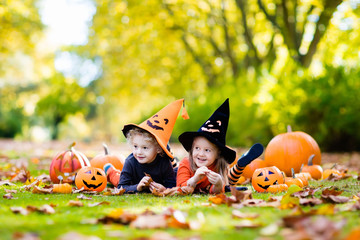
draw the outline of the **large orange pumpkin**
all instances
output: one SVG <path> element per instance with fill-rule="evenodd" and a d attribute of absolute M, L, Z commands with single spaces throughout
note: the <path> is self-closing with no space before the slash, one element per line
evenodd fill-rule
<path fill-rule="evenodd" d="M 277 167 L 273 166 L 269 167 L 261 168 L 259 168 L 254 171 L 251 181 L 253 186 L 256 191 L 261 192 L 266 192 L 269 186 L 276 184 L 283 184 L 284 182 L 284 177 L 281 172 Z"/>
<path fill-rule="evenodd" d="M 82 153 L 74 149 L 75 142 L 68 148 L 68 150 L 58 153 L 53 159 L 50 166 L 49 174 L 52 182 L 55 183 L 60 183 L 60 181 L 63 183 L 73 183 L 77 172 L 82 167 L 90 165 L 89 161 L 86 156 Z"/>
<path fill-rule="evenodd" d="M 121 170 L 123 169 L 124 161 L 124 157 L 122 156 L 118 156 L 111 154 L 109 154 L 109 152 L 108 148 L 106 144 L 103 144 L 105 154 L 101 154 L 94 157 L 90 162 L 91 166 L 103 169 L 104 165 L 107 163 L 111 163 L 116 169 Z"/>
<path fill-rule="evenodd" d="M 271 140 L 266 148 L 265 153 L 265 161 L 268 166 L 276 166 L 282 171 L 284 171 L 287 176 L 291 176 L 291 168 L 294 168 L 295 172 L 299 172 L 302 164 L 307 164 L 308 157 L 313 154 L 315 155 L 313 161 L 314 164 L 321 164 L 321 154 L 320 149 L 317 143 L 311 136 L 306 133 L 300 131 L 292 132 L 290 127 L 288 125 L 288 132 L 280 134 L 276 136 Z"/>
<path fill-rule="evenodd" d="M 105 173 L 102 169 L 93 167 L 92 166 L 88 166 L 80 169 L 77 174 L 75 180 L 75 184 L 78 189 L 84 188 L 84 190 L 101 192 L 102 191 L 106 188 L 107 182 L 107 178 Z"/>

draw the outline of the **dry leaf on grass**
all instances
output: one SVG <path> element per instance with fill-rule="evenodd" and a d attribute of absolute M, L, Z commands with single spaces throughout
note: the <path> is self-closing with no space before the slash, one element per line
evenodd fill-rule
<path fill-rule="evenodd" d="M 71 200 L 70 200 L 67 205 L 70 206 L 79 207 L 83 207 L 84 205 L 81 201 Z"/>
<path fill-rule="evenodd" d="M 92 200 L 92 197 L 88 197 L 82 194 L 78 195 L 80 196 L 77 196 L 78 199 L 87 200 Z"/>
<path fill-rule="evenodd" d="M 33 191 L 32 189 L 32 193 L 37 194 L 51 194 L 53 189 L 51 188 L 53 187 L 44 188 L 46 187 L 42 188 L 38 187 L 39 186 L 34 186 Z"/>
<path fill-rule="evenodd" d="M 6 185 L 11 186 L 15 186 L 15 184 L 10 182 L 9 180 L 3 180 L 5 181 L 0 181 L 0 186 Z"/>
<path fill-rule="evenodd" d="M 17 199 L 19 198 L 14 198 L 14 196 L 10 193 L 6 193 L 8 194 L 3 195 L 3 198 L 8 199 Z"/>
<path fill-rule="evenodd" d="M 93 204 L 88 204 L 88 207 L 93 207 L 101 205 L 110 205 L 110 202 L 106 201 L 101 201 L 103 202 L 91 203 Z"/>

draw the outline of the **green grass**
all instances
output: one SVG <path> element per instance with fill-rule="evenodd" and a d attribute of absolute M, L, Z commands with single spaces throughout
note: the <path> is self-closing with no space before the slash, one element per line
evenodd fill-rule
<path fill-rule="evenodd" d="M 74 231 L 87 235 L 93 235 L 105 239 L 118 239 L 118 235 L 110 238 L 109 233 L 115 233 L 129 239 L 148 237 L 159 231 L 164 231 L 181 239 L 200 235 L 202 239 L 236 239 L 240 237 L 244 239 L 253 239 L 257 238 L 262 227 L 249 229 L 236 229 L 235 227 L 241 220 L 232 218 L 233 207 L 229 207 L 225 205 L 205 206 L 204 203 L 208 203 L 209 195 L 200 195 L 169 197 L 157 197 L 147 194 L 112 196 L 92 196 L 92 200 L 79 200 L 84 203 L 84 207 L 71 207 L 67 205 L 70 200 L 77 200 L 78 194 L 36 194 L 20 191 L 21 183 L 16 186 L 0 186 L 0 195 L 5 195 L 5 189 L 17 189 L 18 193 L 12 194 L 16 199 L 0 198 L 0 233 L 1 239 L 11 239 L 14 233 L 20 232 L 25 233 L 31 232 L 39 235 L 41 239 L 55 239 L 67 232 Z M 197 213 L 201 212 L 205 217 L 205 221 L 199 230 L 187 230 L 171 228 L 158 230 L 140 230 L 117 224 L 92 224 L 88 221 L 103 217 L 113 210 L 120 208 L 133 213 L 142 213 L 146 208 L 160 214 L 167 207 L 186 212 L 188 220 L 197 219 Z M 275 222 L 281 221 L 281 218 L 290 214 L 291 210 L 282 210 L 270 207 L 246 207 L 239 210 L 243 212 L 254 212 L 261 215 L 254 221 L 264 227 Z M 322 181 L 311 181 L 310 185 L 314 187 L 323 186 L 337 186 L 345 190 L 342 195 L 350 197 L 359 192 L 359 185 L 356 179 L 347 179 L 336 182 Z M 360 225 L 359 211 L 338 211 L 335 215 L 327 217 L 335 222 L 347 217 L 347 223 L 341 232 L 341 237 L 345 237 L 351 230 Z M 25 207 L 29 205 L 40 207 L 45 204 L 55 204 L 55 214 L 47 215 L 35 212 L 25 216 L 12 213 L 9 207 Z M 107 200 L 111 205 L 102 205 L 90 208 L 88 204 Z M 271 194 L 252 193 L 254 198 L 267 199 Z M 336 204 L 337 209 L 345 208 L 346 204 Z M 282 239 L 280 232 L 272 238 Z M 304 211 L 309 211 L 312 207 L 303 207 Z"/>
<path fill-rule="evenodd" d="M 102 239 L 138 239 L 149 238 L 159 232 L 165 232 L 179 239 L 188 239 L 192 237 L 197 237 L 203 239 L 256 239 L 260 237 L 262 229 L 274 223 L 282 223 L 282 218 L 291 214 L 293 210 L 289 209 L 282 210 L 278 208 L 268 207 L 245 207 L 238 210 L 242 212 L 257 213 L 261 216 L 252 221 L 262 226 L 257 228 L 247 228 L 237 229 L 235 226 L 241 223 L 243 219 L 234 219 L 231 212 L 236 208 L 222 205 L 207 206 L 209 195 L 199 195 L 167 197 L 158 197 L 148 194 L 113 196 L 91 196 L 93 200 L 78 200 L 84 203 L 84 207 L 72 207 L 67 205 L 70 200 L 76 200 L 80 194 L 35 194 L 20 189 L 24 185 L 18 182 L 15 186 L 0 186 L 0 239 L 13 239 L 13 235 L 19 233 L 33 233 L 45 240 L 57 239 L 68 232 L 76 232 L 88 236 L 97 236 Z M 90 223 L 105 216 L 115 209 L 123 209 L 132 213 L 140 213 L 148 209 L 160 214 L 168 207 L 184 212 L 187 216 L 186 221 L 198 220 L 198 214 L 202 213 L 205 220 L 199 229 L 195 230 L 173 228 L 161 229 L 141 230 L 118 224 L 98 224 Z M 353 204 L 355 200 L 345 204 L 335 204 L 336 214 L 325 216 L 333 222 L 337 222 L 347 218 L 347 222 L 336 239 L 343 239 L 354 229 L 360 227 L 359 211 L 348 211 L 349 206 Z M 334 182 L 325 180 L 319 181 L 309 181 L 312 188 L 321 188 L 315 195 L 319 199 L 322 188 L 335 186 L 344 191 L 340 196 L 352 197 L 360 192 L 360 182 L 355 177 Z M 55 204 L 55 214 L 49 215 L 34 212 L 25 216 L 13 213 L 9 208 L 32 206 L 39 207 L 45 204 Z M 34 178 L 44 173 L 48 175 L 48 167 L 51 159 L 41 159 L 39 166 L 30 162 L 28 168 Z M 7 152 L 8 159 L 0 160 L 0 172 L 6 170 L 10 161 L 13 165 L 19 153 L 13 152 Z M 17 199 L 6 199 L 1 196 L 6 194 L 5 189 L 13 189 L 19 191 L 12 195 Z M 267 200 L 271 194 L 253 192 L 253 198 Z M 270 239 L 283 239 L 281 232 L 284 227 L 280 227 L 276 234 L 270 236 Z M 108 200 L 111 204 L 90 207 L 89 204 Z M 312 207 L 301 207 L 305 213 L 325 205 L 324 204 Z M 21 156 L 29 161 L 31 156 Z M 280 197 L 286 193 L 276 194 Z M 5 180 L 4 176 L 1 180 Z"/>

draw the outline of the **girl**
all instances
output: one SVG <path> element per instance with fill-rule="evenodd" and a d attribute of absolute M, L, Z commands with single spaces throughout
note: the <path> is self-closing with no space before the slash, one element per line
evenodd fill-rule
<path fill-rule="evenodd" d="M 177 175 L 177 187 L 190 186 L 195 188 L 195 192 L 203 192 L 215 194 L 225 191 L 225 186 L 229 184 L 228 174 L 228 165 L 234 161 L 236 157 L 235 151 L 226 146 L 226 134 L 229 118 L 229 100 L 228 98 L 196 132 L 185 132 L 179 136 L 179 140 L 183 146 L 189 153 L 189 157 L 185 157 L 180 163 Z M 239 171 L 239 166 L 244 167 L 254 159 L 262 154 L 263 149 L 261 144 L 255 144 L 251 149 L 238 160 L 238 164 L 235 164 L 237 174 Z M 233 177 L 232 181 L 236 178 L 238 179 L 241 175 Z M 232 168 L 229 172 L 233 172 Z"/>

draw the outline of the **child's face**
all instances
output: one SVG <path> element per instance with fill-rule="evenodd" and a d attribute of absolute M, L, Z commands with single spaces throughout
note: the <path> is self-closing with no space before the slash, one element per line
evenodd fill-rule
<path fill-rule="evenodd" d="M 132 147 L 132 151 L 134 156 L 140 164 L 150 163 L 154 161 L 158 153 L 160 153 L 160 149 L 155 144 L 148 141 L 146 141 L 144 137 L 140 135 L 134 135 L 132 141 L 131 145 Z"/>
<path fill-rule="evenodd" d="M 207 167 L 213 164 L 217 158 L 219 153 L 217 146 L 212 143 L 204 137 L 199 136 L 201 137 L 196 137 L 193 142 L 192 151 L 192 157 L 195 164 L 198 168 L 205 166 Z"/>

